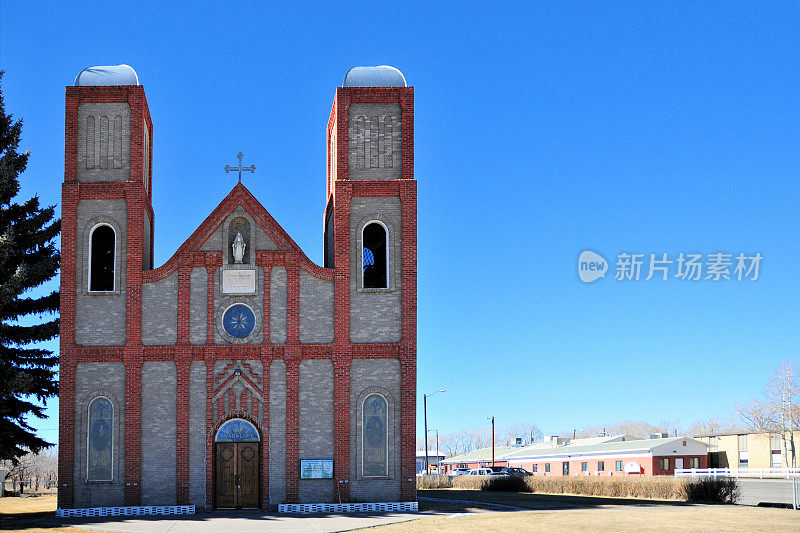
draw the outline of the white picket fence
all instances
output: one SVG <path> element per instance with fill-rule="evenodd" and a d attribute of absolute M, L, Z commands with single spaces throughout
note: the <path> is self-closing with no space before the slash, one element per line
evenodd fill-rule
<path fill-rule="evenodd" d="M 723 477 L 742 478 L 765 479 L 790 479 L 800 477 L 800 468 L 717 468 L 695 469 L 675 469 L 675 477 Z"/>

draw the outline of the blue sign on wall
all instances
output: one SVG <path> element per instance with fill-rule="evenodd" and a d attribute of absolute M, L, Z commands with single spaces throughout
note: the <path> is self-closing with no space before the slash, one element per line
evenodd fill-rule
<path fill-rule="evenodd" d="M 301 479 L 333 479 L 333 459 L 301 459 L 300 476 Z"/>

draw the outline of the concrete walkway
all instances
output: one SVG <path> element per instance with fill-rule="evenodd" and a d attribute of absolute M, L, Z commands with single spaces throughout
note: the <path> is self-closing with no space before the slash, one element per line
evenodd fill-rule
<path fill-rule="evenodd" d="M 432 516 L 432 513 L 316 514 L 269 514 L 256 510 L 245 511 L 217 511 L 213 513 L 199 513 L 194 515 L 141 517 L 131 518 L 120 517 L 75 519 L 64 519 L 59 521 L 61 526 L 70 526 L 90 530 L 127 532 L 132 533 L 155 533 L 232 532 L 243 533 L 268 531 L 291 532 L 329 532 L 344 531 L 412 520 Z"/>

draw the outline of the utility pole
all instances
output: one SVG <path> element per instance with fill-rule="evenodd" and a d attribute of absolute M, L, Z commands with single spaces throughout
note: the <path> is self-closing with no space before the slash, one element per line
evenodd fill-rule
<path fill-rule="evenodd" d="M 430 394 L 423 394 L 424 421 L 424 429 L 425 451 L 425 475 L 428 475 L 429 471 L 428 441 L 427 416 L 427 397 L 432 396 L 438 393 L 447 391 L 444 389 L 442 389 Z"/>
<path fill-rule="evenodd" d="M 492 432 L 491 440 L 492 452 L 491 458 L 492 466 L 495 466 L 495 417 L 493 416 L 491 417 L 486 417 L 487 420 L 491 420 Z"/>
<path fill-rule="evenodd" d="M 435 432 L 436 434 L 436 447 L 437 471 L 437 475 L 441 475 L 440 469 L 440 465 L 439 444 L 439 440 L 438 429 L 432 429 L 428 431 Z"/>

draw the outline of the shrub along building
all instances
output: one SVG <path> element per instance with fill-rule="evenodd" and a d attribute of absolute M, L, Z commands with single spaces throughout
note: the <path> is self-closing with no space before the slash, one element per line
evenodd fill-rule
<path fill-rule="evenodd" d="M 390 67 L 358 67 L 348 72 L 341 87 L 337 88 L 327 126 L 328 153 L 324 215 L 324 266 L 314 264 L 240 181 L 163 266 L 153 266 L 154 216 L 151 198 L 158 181 L 152 170 L 153 127 L 144 91 L 133 68 L 124 66 L 86 68 L 67 89 L 61 290 L 59 508 L 193 504 L 204 507 L 271 507 L 284 502 L 415 501 L 416 275 L 416 183 L 414 179 L 414 94 L 399 71 Z"/>
<path fill-rule="evenodd" d="M 627 435 L 575 439 L 565 444 L 558 439 L 548 443 L 515 448 L 501 447 L 495 449 L 495 465 L 524 468 L 535 475 L 548 476 L 590 476 L 673 475 L 676 468 L 706 468 L 708 459 L 708 445 L 689 437 L 659 437 L 644 439 Z M 491 465 L 491 448 L 484 448 L 469 453 L 444 460 L 445 472 L 454 468 L 474 468 Z"/>

